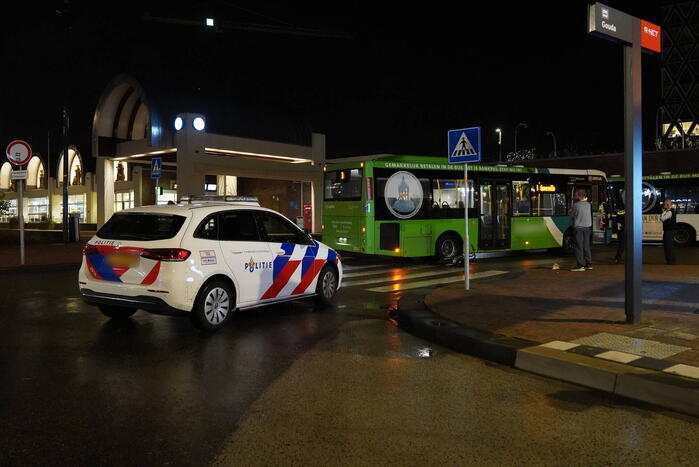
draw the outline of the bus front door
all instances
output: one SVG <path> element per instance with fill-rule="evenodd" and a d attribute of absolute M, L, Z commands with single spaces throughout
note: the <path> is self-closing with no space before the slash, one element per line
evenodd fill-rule
<path fill-rule="evenodd" d="M 480 183 L 480 200 L 479 229 L 478 250 L 501 250 L 510 248 L 511 221 L 509 184 L 505 181 L 485 180 Z"/>

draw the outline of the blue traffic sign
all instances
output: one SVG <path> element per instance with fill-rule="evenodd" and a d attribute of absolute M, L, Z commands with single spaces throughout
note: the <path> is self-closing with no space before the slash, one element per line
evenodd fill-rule
<path fill-rule="evenodd" d="M 481 127 L 472 127 L 470 128 L 457 129 L 448 131 L 448 155 L 449 163 L 454 164 L 459 164 L 476 162 L 480 162 L 482 154 L 481 139 Z"/>
<path fill-rule="evenodd" d="M 154 179 L 158 179 L 161 177 L 162 171 L 162 157 L 153 157 L 151 160 L 151 171 L 150 178 Z"/>

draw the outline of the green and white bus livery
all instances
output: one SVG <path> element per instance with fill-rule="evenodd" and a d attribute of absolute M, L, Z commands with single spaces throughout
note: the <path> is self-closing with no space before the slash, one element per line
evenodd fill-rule
<path fill-rule="evenodd" d="M 471 202 L 469 209 L 469 251 L 473 253 L 565 247 L 570 241 L 568 210 L 571 204 L 573 190 L 584 187 L 592 204 L 595 223 L 594 238 L 606 239 L 604 215 L 597 212 L 604 195 L 606 175 L 596 170 L 542 169 L 511 166 L 469 164 L 469 183 L 464 182 L 462 165 L 449 165 L 445 158 L 385 155 L 372 157 L 328 160 L 325 169 L 323 219 L 323 241 L 335 249 L 368 254 L 408 257 L 436 256 L 444 260 L 452 260 L 463 253 L 464 207 L 468 189 Z"/>
<path fill-rule="evenodd" d="M 643 176 L 642 188 L 643 216 L 643 241 L 652 242 L 661 242 L 663 237 L 663 230 L 661 218 L 663 200 L 670 199 L 675 207 L 677 223 L 674 233 L 674 243 L 679 246 L 692 246 L 699 242 L 699 173 L 664 173 L 660 174 Z M 624 177 L 609 177 L 608 192 L 616 207 L 616 211 L 623 211 Z"/>

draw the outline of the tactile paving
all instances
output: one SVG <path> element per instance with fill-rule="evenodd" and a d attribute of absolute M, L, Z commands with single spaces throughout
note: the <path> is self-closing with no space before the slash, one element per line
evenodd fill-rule
<path fill-rule="evenodd" d="M 572 342 L 584 345 L 593 346 L 632 354 L 644 357 L 648 357 L 660 359 L 664 359 L 690 349 L 689 347 L 667 344 L 661 342 L 607 333 L 599 333 L 594 335 L 574 340 Z"/>

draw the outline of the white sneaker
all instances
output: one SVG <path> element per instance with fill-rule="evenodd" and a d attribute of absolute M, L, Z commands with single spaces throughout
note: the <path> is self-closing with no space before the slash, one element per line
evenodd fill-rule
<path fill-rule="evenodd" d="M 582 272 L 586 270 L 586 268 L 584 267 L 577 267 L 572 269 L 569 271 L 576 272 Z"/>

